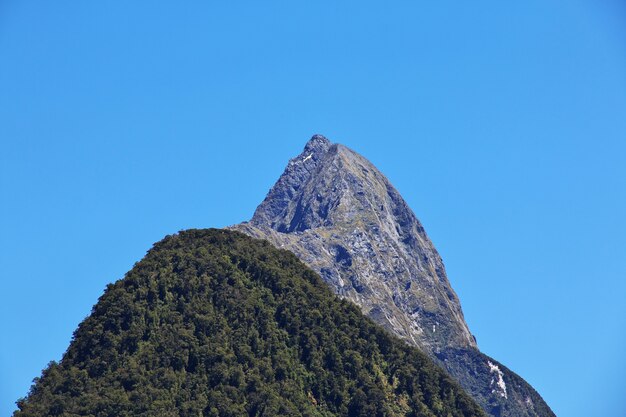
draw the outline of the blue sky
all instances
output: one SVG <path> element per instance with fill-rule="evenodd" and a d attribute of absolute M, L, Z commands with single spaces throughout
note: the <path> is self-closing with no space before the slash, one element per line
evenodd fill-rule
<path fill-rule="evenodd" d="M 265 2 L 46 2 L 7 0 L 0 3 L 0 350 L 0 414 L 7 415 L 49 360 L 59 360 L 79 322 L 88 314 L 107 283 L 119 279 L 162 236 L 187 228 L 220 227 L 248 219 L 291 157 L 299 153 L 311 134 L 320 133 L 365 155 L 389 177 L 419 217 L 443 257 L 470 326 L 482 350 L 520 374 L 535 387 L 559 416 L 626 416 L 626 172 L 626 7 L 617 0 L 438 2 Z"/>

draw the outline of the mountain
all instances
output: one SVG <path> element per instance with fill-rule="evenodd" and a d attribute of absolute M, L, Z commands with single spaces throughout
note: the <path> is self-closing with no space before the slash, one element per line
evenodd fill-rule
<path fill-rule="evenodd" d="M 393 334 L 420 348 L 445 368 L 488 413 L 497 417 L 547 417 L 555 415 L 535 390 L 520 377 L 495 360 L 481 353 L 464 319 L 460 303 L 447 278 L 443 262 L 418 219 L 386 177 L 364 157 L 341 144 L 333 144 L 322 135 L 314 135 L 301 154 L 290 160 L 284 172 L 256 210 L 251 220 L 232 227 L 254 237 L 266 239 L 278 247 L 290 250 L 319 274 L 336 293 L 360 306 L 362 311 Z"/>
<path fill-rule="evenodd" d="M 14 417 L 69 416 L 190 416 L 368 416 L 484 416 L 483 412 L 451 378 L 419 350 L 390 335 L 363 315 L 355 305 L 334 295 L 320 277 L 290 253 L 234 231 L 209 229 L 185 231 L 162 240 L 122 279 L 108 286 L 88 317 L 81 323 L 60 363 L 51 363 L 32 387 L 28 397 L 19 401 Z"/>

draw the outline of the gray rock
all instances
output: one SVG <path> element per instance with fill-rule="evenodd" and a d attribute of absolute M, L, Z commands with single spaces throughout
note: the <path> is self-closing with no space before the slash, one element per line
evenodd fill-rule
<path fill-rule="evenodd" d="M 251 220 L 232 227 L 251 236 L 268 240 L 276 246 L 291 251 L 320 274 L 337 294 L 352 301 L 361 307 L 362 311 L 391 332 L 428 353 L 455 377 L 486 411 L 495 416 L 554 416 L 552 412 L 538 394 L 521 378 L 494 360 L 481 353 L 464 319 L 460 303 L 447 278 L 443 262 L 418 219 L 386 177 L 366 159 L 343 145 L 333 144 L 321 135 L 314 135 L 300 155 L 290 160 L 284 172 L 255 212 Z"/>

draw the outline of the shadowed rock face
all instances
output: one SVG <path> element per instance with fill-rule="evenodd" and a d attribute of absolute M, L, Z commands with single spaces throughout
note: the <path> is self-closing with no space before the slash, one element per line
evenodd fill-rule
<path fill-rule="evenodd" d="M 278 247 L 290 250 L 321 275 L 337 294 L 354 302 L 369 316 L 388 330 L 427 352 L 454 376 L 486 411 L 495 416 L 553 416 L 552 412 L 538 394 L 522 379 L 494 360 L 479 352 L 463 316 L 459 300 L 450 285 L 441 259 L 418 219 L 386 177 L 367 160 L 343 145 L 333 144 L 321 135 L 314 135 L 300 155 L 290 160 L 284 172 L 255 212 L 251 220 L 232 227 L 254 237 L 266 239 Z"/>

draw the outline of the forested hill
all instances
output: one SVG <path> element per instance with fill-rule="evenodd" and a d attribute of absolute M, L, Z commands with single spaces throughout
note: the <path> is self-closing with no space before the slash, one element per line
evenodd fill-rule
<path fill-rule="evenodd" d="M 422 353 L 390 335 L 361 314 L 356 306 L 335 296 L 319 277 L 290 253 L 232 231 L 210 229 L 185 231 L 162 240 L 121 280 L 109 285 L 89 316 L 80 324 L 68 349 L 60 363 L 52 363 L 35 382 L 28 396 L 19 401 L 15 417 L 38 416 L 369 416 L 483 416 L 483 412 L 452 380 Z"/>

